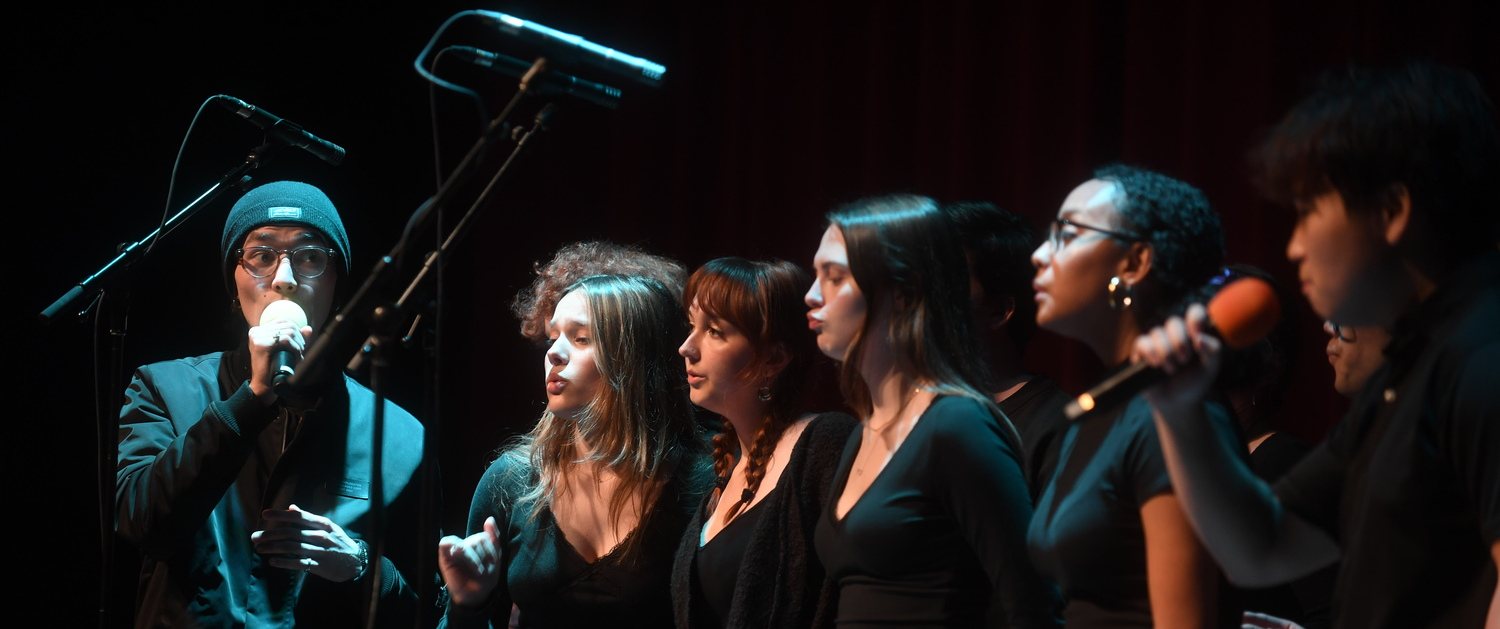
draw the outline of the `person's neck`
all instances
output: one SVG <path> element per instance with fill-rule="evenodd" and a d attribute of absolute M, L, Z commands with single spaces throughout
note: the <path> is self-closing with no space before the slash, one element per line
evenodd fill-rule
<path fill-rule="evenodd" d="M 1023 373 L 1022 364 L 1022 352 L 1004 331 L 1000 330 L 989 334 L 986 345 L 987 351 L 987 361 L 991 374 L 997 381 L 1013 379 Z"/>
<path fill-rule="evenodd" d="M 765 403 L 761 403 L 757 400 L 748 400 L 733 404 L 720 414 L 733 426 L 740 449 L 741 457 L 747 455 L 753 445 L 755 437 L 768 420 L 768 410 Z"/>
<path fill-rule="evenodd" d="M 899 413 L 902 407 L 909 403 L 914 391 L 919 384 L 916 374 L 907 373 L 896 365 L 893 354 L 887 351 L 871 351 L 866 353 L 861 372 L 870 395 L 872 416 L 891 417 Z"/>
<path fill-rule="evenodd" d="M 1097 333 L 1095 337 L 1085 340 L 1085 342 L 1106 367 L 1118 366 L 1128 361 L 1133 353 L 1136 338 L 1142 333 L 1133 310 L 1126 310 L 1107 325 L 1096 327 Z"/>

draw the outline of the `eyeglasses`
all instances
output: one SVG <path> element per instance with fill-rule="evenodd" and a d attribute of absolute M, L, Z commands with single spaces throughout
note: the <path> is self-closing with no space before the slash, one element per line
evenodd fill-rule
<path fill-rule="evenodd" d="M 326 271 L 330 258 L 338 254 L 335 250 L 317 245 L 307 245 L 288 249 L 278 249 L 267 246 L 259 246 L 236 249 L 240 263 L 252 277 L 263 278 L 274 275 L 280 263 L 281 256 L 286 255 L 290 261 L 293 273 L 298 277 L 305 279 L 317 278 Z"/>
<path fill-rule="evenodd" d="M 1338 324 L 1331 321 L 1326 322 L 1328 332 L 1337 339 L 1343 342 L 1356 342 L 1356 334 L 1354 330 L 1350 328 L 1342 327 Z"/>
<path fill-rule="evenodd" d="M 1110 230 L 1081 223 L 1065 218 L 1057 218 L 1051 223 L 1048 240 L 1054 253 L 1069 245 L 1078 236 L 1077 232 L 1064 233 L 1063 228 L 1070 227 L 1102 233 L 1127 242 L 1139 242 L 1145 239 L 1133 233 Z"/>

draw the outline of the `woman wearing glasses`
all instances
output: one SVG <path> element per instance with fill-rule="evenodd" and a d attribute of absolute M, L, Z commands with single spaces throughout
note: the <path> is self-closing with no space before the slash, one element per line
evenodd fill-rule
<path fill-rule="evenodd" d="M 1062 439 L 1058 466 L 1037 504 L 1028 535 L 1031 554 L 1040 569 L 1058 582 L 1067 601 L 1064 614 L 1068 627 L 1200 627 L 1225 625 L 1239 617 L 1216 605 L 1219 578 L 1216 567 L 1199 544 L 1174 496 L 1147 403 L 1139 395 L 1114 409 L 1103 409 L 1069 426 Z M 1163 321 L 1220 268 L 1223 252 L 1220 222 L 1199 190 L 1169 177 L 1130 167 L 1106 167 L 1066 196 L 1049 238 L 1033 253 L 1038 326 L 1085 343 L 1105 365 L 1122 367 L 1129 361 L 1136 337 Z M 1207 415 L 1214 421 L 1233 422 L 1223 407 L 1213 406 Z"/>
<path fill-rule="evenodd" d="M 888 626 L 969 627 L 980 626 L 1055 627 L 1056 593 L 1035 572 L 1027 556 L 1024 532 L 1032 512 L 1016 430 L 978 385 L 986 380 L 980 353 L 973 351 L 967 263 L 946 217 L 931 199 L 906 194 L 863 200 L 832 213 L 814 260 L 817 278 L 806 296 L 809 323 L 822 353 L 841 362 L 840 383 L 846 400 L 863 422 L 850 437 L 834 476 L 830 497 L 815 533 L 816 551 L 839 590 L 835 622 L 840 627 Z"/>

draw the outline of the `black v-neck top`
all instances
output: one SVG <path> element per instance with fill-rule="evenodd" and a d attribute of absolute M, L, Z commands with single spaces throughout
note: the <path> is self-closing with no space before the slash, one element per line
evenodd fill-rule
<path fill-rule="evenodd" d="M 866 491 L 841 520 L 834 513 L 862 438 L 861 430 L 851 434 L 814 539 L 818 554 L 840 590 L 836 623 L 840 627 L 885 625 L 1055 627 L 1058 597 L 1054 589 L 1035 574 L 1026 551 L 1025 534 L 1032 510 L 1018 443 L 1008 427 L 979 402 L 968 398 L 940 396 L 930 405 Z"/>
<path fill-rule="evenodd" d="M 711 486 L 711 469 L 701 461 L 680 464 L 636 529 L 614 549 L 592 562 L 586 561 L 568 541 L 549 510 L 544 509 L 534 520 L 525 508 L 513 508 L 516 498 L 533 479 L 516 466 L 523 465 L 510 456 L 501 456 L 484 474 L 472 502 L 468 526 L 470 534 L 482 530 L 484 519 L 494 515 L 501 530 L 503 579 L 483 607 L 471 609 L 449 605 L 443 627 L 509 627 L 512 603 L 519 611 L 516 626 L 525 628 L 614 627 L 668 628 L 672 623 L 670 580 L 674 552 L 694 508 L 700 501 L 704 488 Z M 625 542 L 639 542 L 638 552 L 631 556 L 624 555 Z"/>
<path fill-rule="evenodd" d="M 767 510 L 762 508 L 780 488 L 779 484 L 772 492 L 738 515 L 705 544 L 698 549 L 694 564 L 694 596 L 709 613 L 699 616 L 699 622 L 694 624 L 704 627 L 727 627 L 740 565 L 743 560 L 753 532 Z"/>

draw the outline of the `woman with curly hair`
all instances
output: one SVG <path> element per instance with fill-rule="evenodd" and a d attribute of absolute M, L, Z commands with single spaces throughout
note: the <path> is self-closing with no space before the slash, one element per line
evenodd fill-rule
<path fill-rule="evenodd" d="M 692 402 L 722 417 L 722 431 L 713 438 L 712 460 L 718 487 L 707 496 L 687 528 L 677 554 L 672 586 L 676 627 L 808 627 L 830 625 L 832 588 L 812 548 L 813 532 L 826 497 L 839 450 L 855 426 L 854 418 L 842 413 L 807 414 L 802 395 L 818 351 L 806 329 L 800 293 L 809 280 L 805 272 L 787 261 L 754 262 L 738 258 L 720 258 L 703 265 L 689 278 L 684 295 L 691 332 L 678 350 L 685 360 Z"/>
<path fill-rule="evenodd" d="M 1118 407 L 1101 410 L 1068 426 L 1062 437 L 1057 466 L 1039 500 L 1027 537 L 1037 566 L 1059 583 L 1068 602 L 1063 612 L 1068 627 L 1177 627 L 1238 626 L 1238 614 L 1215 604 L 1219 589 L 1218 569 L 1198 542 L 1174 494 L 1148 403 L 1139 395 Z M 1222 266 L 1223 240 L 1219 220 L 1200 191 L 1182 181 L 1133 167 L 1117 166 L 1101 170 L 1066 196 L 1047 240 L 1033 252 L 1038 326 L 1085 343 L 1107 366 L 1122 368 L 1128 363 L 1136 338 L 1164 320 L 1207 283 Z M 1207 418 L 1232 428 L 1233 420 L 1223 406 L 1208 403 Z"/>

